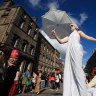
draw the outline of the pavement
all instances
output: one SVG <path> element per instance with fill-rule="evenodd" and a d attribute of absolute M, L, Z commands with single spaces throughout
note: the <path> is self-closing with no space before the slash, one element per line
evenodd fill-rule
<path fill-rule="evenodd" d="M 39 95 L 35 94 L 34 90 L 31 92 L 30 92 L 23 94 L 18 94 L 14 96 L 62 96 L 63 89 L 61 85 L 61 88 L 57 91 L 56 89 L 52 90 L 49 88 L 48 87 L 42 90 Z M 63 84 L 62 83 L 62 85 L 63 85 Z"/>

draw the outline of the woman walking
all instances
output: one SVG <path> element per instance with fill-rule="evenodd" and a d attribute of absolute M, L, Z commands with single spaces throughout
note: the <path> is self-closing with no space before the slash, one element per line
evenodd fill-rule
<path fill-rule="evenodd" d="M 37 74 L 36 83 L 35 90 L 36 94 L 39 94 L 40 92 L 40 87 L 41 81 L 42 71 L 40 70 L 38 70 Z"/>

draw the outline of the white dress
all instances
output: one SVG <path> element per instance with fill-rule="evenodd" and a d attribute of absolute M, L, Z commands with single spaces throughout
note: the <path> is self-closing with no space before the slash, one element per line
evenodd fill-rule
<path fill-rule="evenodd" d="M 80 43 L 80 37 L 79 32 L 75 31 L 71 33 L 68 40 L 68 44 L 66 56 L 65 60 L 64 75 L 63 91 L 63 96 L 96 96 L 93 91 L 95 89 L 89 89 L 91 90 L 87 89 L 86 81 L 86 77 L 85 74 L 83 70 L 82 61 L 83 53 L 83 49 Z"/>

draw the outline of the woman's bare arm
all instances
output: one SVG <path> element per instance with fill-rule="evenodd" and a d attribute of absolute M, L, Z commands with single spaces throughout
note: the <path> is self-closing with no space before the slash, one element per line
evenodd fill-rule
<path fill-rule="evenodd" d="M 79 32 L 80 36 L 84 38 L 89 40 L 94 41 L 96 42 L 96 39 L 90 36 L 89 36 L 82 32 Z"/>
<path fill-rule="evenodd" d="M 68 42 L 68 36 L 65 37 L 61 39 L 58 37 L 55 31 L 56 30 L 52 30 L 52 33 L 59 43 L 62 44 Z"/>

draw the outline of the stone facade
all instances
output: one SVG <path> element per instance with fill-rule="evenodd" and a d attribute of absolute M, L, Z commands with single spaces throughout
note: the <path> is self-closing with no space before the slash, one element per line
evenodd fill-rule
<path fill-rule="evenodd" d="M 20 54 L 18 62 L 20 67 L 25 71 L 26 69 L 30 69 L 30 71 L 35 71 L 39 69 L 43 69 L 41 70 L 44 71 L 50 72 L 55 70 L 55 68 L 57 68 L 61 70 L 63 70 L 62 60 L 59 59 L 60 55 L 60 53 L 50 44 L 38 30 L 39 28 L 36 22 L 36 17 L 31 18 L 21 6 L 15 6 L 11 5 L 14 3 L 10 0 L 4 0 L 4 5 L 0 7 L 0 49 L 4 51 L 7 59 L 11 58 L 10 57 L 11 51 L 14 49 L 16 49 L 20 51 Z"/>
<path fill-rule="evenodd" d="M 41 33 L 39 33 L 37 47 L 36 56 L 35 54 L 36 58 L 37 63 L 36 61 L 37 67 L 37 68 L 42 70 L 44 72 L 45 71 L 49 73 L 55 71 L 55 69 L 61 69 L 59 70 L 64 71 L 62 70 L 64 67 L 62 63 L 62 60 L 58 59 L 60 58 L 60 53 L 51 45 Z"/>
<path fill-rule="evenodd" d="M 10 58 L 11 50 L 16 49 L 20 51 L 20 57 L 18 61 L 19 61 L 19 62 L 23 67 L 21 68 L 26 68 L 24 69 L 25 71 L 27 67 L 28 69 L 29 67 L 27 66 L 30 66 L 30 67 L 32 71 L 32 68 L 31 67 L 32 67 L 34 62 L 34 58 L 36 46 L 37 41 L 38 37 L 39 30 L 37 29 L 39 29 L 37 23 L 32 19 L 33 18 L 29 16 L 24 9 L 20 6 L 12 7 L 14 6 L 8 6 L 11 4 L 10 0 L 8 2 L 6 1 L 4 6 L 0 8 L 0 30 L 1 28 L 0 33 L 0 49 L 4 51 L 7 58 L 7 59 Z M 29 65 L 31 64 L 31 66 Z"/>

